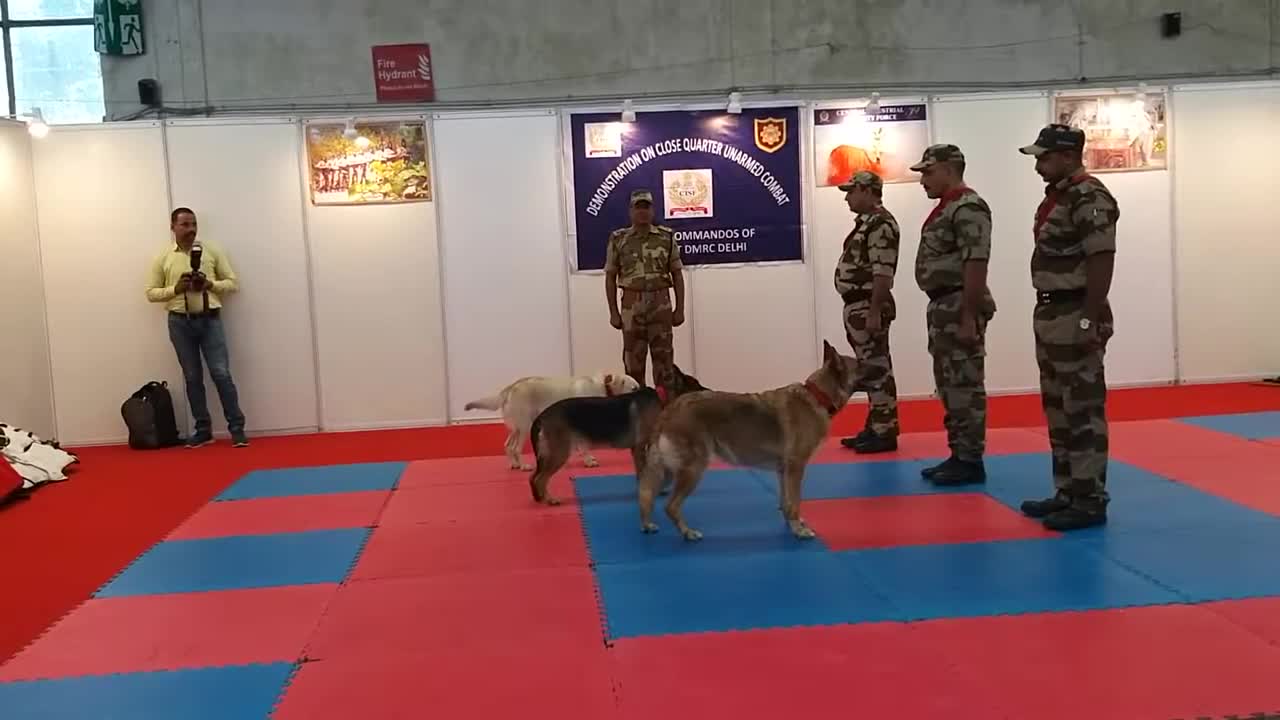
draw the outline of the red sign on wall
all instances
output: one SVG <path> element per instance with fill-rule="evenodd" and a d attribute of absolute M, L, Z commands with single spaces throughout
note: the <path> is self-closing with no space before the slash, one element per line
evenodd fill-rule
<path fill-rule="evenodd" d="M 429 45 L 424 43 L 372 46 L 373 67 L 377 101 L 391 103 L 402 102 L 432 102 L 435 98 L 434 80 Z"/>

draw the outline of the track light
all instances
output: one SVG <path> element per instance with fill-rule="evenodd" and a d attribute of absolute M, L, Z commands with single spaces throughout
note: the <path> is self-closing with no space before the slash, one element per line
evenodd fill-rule
<path fill-rule="evenodd" d="M 632 123 L 636 121 L 636 114 L 634 109 L 632 100 L 626 99 L 623 104 L 623 109 L 621 115 L 621 121 L 625 123 Z"/>
<path fill-rule="evenodd" d="M 349 118 L 346 122 L 346 126 L 343 133 L 344 138 L 351 140 L 355 140 L 359 135 L 359 134 L 355 126 L 355 122 L 354 118 Z"/>
<path fill-rule="evenodd" d="M 741 92 L 731 92 L 728 99 L 727 112 L 734 114 L 739 114 L 742 112 L 741 99 Z"/>
<path fill-rule="evenodd" d="M 40 108 L 33 108 L 30 114 L 27 122 L 30 135 L 38 139 L 47 136 L 49 132 L 49 127 L 44 120 Z"/>
<path fill-rule="evenodd" d="M 1145 82 L 1140 82 L 1137 89 L 1136 98 L 1141 101 L 1145 100 L 1148 86 Z"/>

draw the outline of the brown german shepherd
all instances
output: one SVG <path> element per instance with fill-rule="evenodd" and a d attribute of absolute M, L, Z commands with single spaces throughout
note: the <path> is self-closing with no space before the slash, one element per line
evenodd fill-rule
<path fill-rule="evenodd" d="M 862 383 L 858 360 L 840 354 L 825 340 L 823 365 L 802 382 L 758 393 L 698 392 L 673 399 L 656 420 L 641 468 L 638 493 L 642 530 L 648 534 L 658 530 L 651 518 L 655 498 L 667 474 L 674 476 L 674 487 L 664 510 L 686 540 L 701 540 L 702 533 L 686 524 L 681 512 L 682 504 L 695 489 L 713 456 L 735 466 L 773 470 L 779 474 L 780 510 L 794 536 L 809 540 L 816 535 L 799 516 L 802 481 L 807 464 L 828 435 L 831 421 Z"/>
<path fill-rule="evenodd" d="M 696 378 L 674 366 L 674 380 L 670 388 L 652 389 L 645 386 L 636 391 L 613 396 L 587 396 L 562 399 L 550 405 L 536 417 L 530 428 L 530 437 L 537 462 L 529 480 L 532 496 L 536 502 L 548 505 L 558 505 L 561 501 L 548 493 L 548 486 L 553 475 L 563 467 L 575 448 L 585 451 L 597 448 L 630 449 L 638 477 L 642 451 L 664 405 L 673 399 L 693 392 L 706 390 Z"/>

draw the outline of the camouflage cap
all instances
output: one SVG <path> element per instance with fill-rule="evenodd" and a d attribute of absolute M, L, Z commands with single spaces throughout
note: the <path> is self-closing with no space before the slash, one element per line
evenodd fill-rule
<path fill-rule="evenodd" d="M 883 181 L 875 172 L 864 170 L 856 173 L 845 183 L 838 185 L 839 189 L 846 192 L 857 187 L 861 187 L 873 190 L 882 190 L 883 186 Z"/>
<path fill-rule="evenodd" d="M 654 199 L 652 194 L 649 190 L 643 189 L 639 189 L 631 192 L 630 197 L 630 206 L 634 207 L 638 202 L 647 202 L 652 204 Z"/>
<path fill-rule="evenodd" d="M 910 170 L 920 172 L 936 164 L 944 162 L 963 162 L 965 158 L 961 150 L 955 144 L 937 144 L 929 147 L 925 150 L 920 161 L 916 164 L 911 166 Z"/>
<path fill-rule="evenodd" d="M 1085 135 L 1083 131 L 1064 124 L 1056 123 L 1044 126 L 1033 143 L 1019 148 L 1019 152 L 1027 155 L 1038 156 L 1047 152 L 1063 150 L 1083 150 L 1085 143 Z"/>

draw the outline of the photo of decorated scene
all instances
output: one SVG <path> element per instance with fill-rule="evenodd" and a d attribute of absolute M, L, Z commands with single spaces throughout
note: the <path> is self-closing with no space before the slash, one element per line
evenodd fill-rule
<path fill-rule="evenodd" d="M 312 202 L 316 205 L 340 205 L 431 201 L 432 195 L 427 153 L 425 122 L 420 120 L 309 124 L 307 128 L 307 146 Z"/>
<path fill-rule="evenodd" d="M 920 176 L 909 169 L 920 157 L 929 144 L 930 134 L 926 105 L 922 103 L 880 106 L 874 113 L 867 113 L 865 107 L 835 107 L 814 109 L 813 141 L 815 154 L 816 182 L 819 187 L 831 187 L 844 183 L 857 172 L 867 170 L 877 173 L 886 184 L 917 182 Z"/>
<path fill-rule="evenodd" d="M 1056 97 L 1055 121 L 1084 130 L 1086 137 L 1084 165 L 1093 172 L 1115 172 L 1163 169 L 1167 167 L 1168 151 L 1166 101 L 1164 93 L 1135 94 Z"/>

